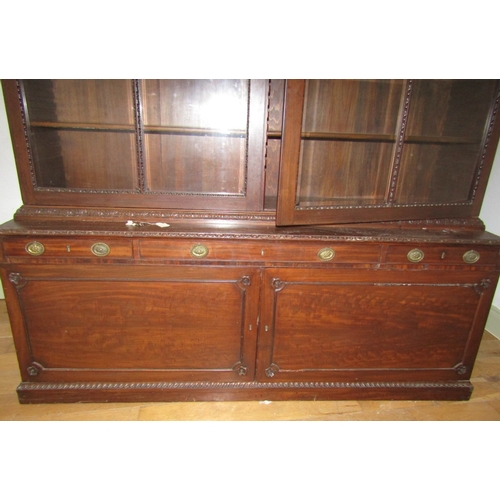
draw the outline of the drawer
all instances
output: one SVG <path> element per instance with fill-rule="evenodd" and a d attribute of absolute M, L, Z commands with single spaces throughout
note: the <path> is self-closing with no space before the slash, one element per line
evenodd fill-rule
<path fill-rule="evenodd" d="M 208 240 L 171 240 L 167 241 L 149 240 L 140 241 L 140 257 L 145 259 L 194 260 L 213 260 L 239 262 L 247 261 L 272 262 L 342 263 L 378 263 L 380 254 L 380 245 L 354 245 L 332 244 L 328 242 L 248 241 Z"/>
<path fill-rule="evenodd" d="M 386 261 L 389 264 L 414 264 L 453 265 L 496 265 L 498 261 L 498 250 L 494 248 L 483 246 L 477 246 L 471 245 L 470 247 L 460 246 L 421 245 L 389 246 Z"/>
<path fill-rule="evenodd" d="M 5 257 L 40 258 L 133 258 L 132 242 L 128 240 L 124 240 L 101 238 L 94 238 L 90 239 L 82 238 L 78 239 L 68 238 L 11 238 L 5 239 L 3 245 Z"/>

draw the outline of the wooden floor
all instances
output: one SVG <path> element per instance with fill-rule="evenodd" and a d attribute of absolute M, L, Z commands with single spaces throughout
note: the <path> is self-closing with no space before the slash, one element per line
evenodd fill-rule
<path fill-rule="evenodd" d="M 158 420 L 195 421 L 268 421 L 272 420 L 319 421 L 344 420 L 363 421 L 500 421 L 500 340 L 485 332 L 471 381 L 475 387 L 471 400 L 466 402 L 412 401 L 332 401 L 300 402 L 232 402 L 165 403 L 52 404 L 42 405 L 19 405 L 15 390 L 20 380 L 16 357 L 4 301 L 0 299 L 0 420 L 5 421 L 106 421 L 153 421 Z"/>

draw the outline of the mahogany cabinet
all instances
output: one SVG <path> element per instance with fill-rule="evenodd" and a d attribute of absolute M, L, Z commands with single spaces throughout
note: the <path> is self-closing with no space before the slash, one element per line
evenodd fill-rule
<path fill-rule="evenodd" d="M 391 80 L 31 80 L 2 82 L 24 204 L 11 221 L 0 226 L 2 278 L 21 374 L 18 396 L 21 403 L 101 401 L 175 401 L 253 399 L 469 399 L 472 389 L 470 378 L 500 271 L 500 238 L 485 231 L 483 223 L 477 218 L 500 133 L 498 118 L 499 88 L 498 81 Z"/>

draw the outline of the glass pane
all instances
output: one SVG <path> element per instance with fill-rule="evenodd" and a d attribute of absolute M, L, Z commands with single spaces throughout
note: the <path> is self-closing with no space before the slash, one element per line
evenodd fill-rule
<path fill-rule="evenodd" d="M 398 114 L 404 82 L 397 80 L 308 80 L 306 85 L 302 129 L 301 149 L 296 203 L 299 207 L 314 206 L 358 206 L 380 204 L 384 202 L 390 176 L 393 147 L 395 143 Z"/>
<path fill-rule="evenodd" d="M 393 137 L 395 130 L 402 89 L 403 80 L 306 80 L 303 126 L 303 132 L 317 132 L 371 134 L 386 134 Z"/>
<path fill-rule="evenodd" d="M 339 141 L 303 141 L 301 153 L 301 167 L 298 198 L 299 206 L 357 206 L 383 203 L 387 186 L 390 169 L 393 148 L 392 144 L 382 143 Z"/>
<path fill-rule="evenodd" d="M 248 106 L 249 100 L 249 86 L 247 80 L 143 80 L 142 85 L 146 164 L 154 167 L 147 170 L 146 186 L 151 191 L 176 193 L 245 195 Z"/>
<path fill-rule="evenodd" d="M 470 199 L 480 152 L 482 139 L 489 112 L 490 105 L 495 96 L 496 82 L 491 80 L 421 80 L 415 82 L 413 90 L 396 194 L 396 203 L 401 204 L 430 203 L 465 203 Z"/>
<path fill-rule="evenodd" d="M 396 192 L 396 204 L 452 203 L 465 202 L 469 199 L 471 188 L 474 178 L 476 161 L 479 151 L 479 142 L 478 144 L 448 145 L 424 144 L 405 144 L 403 149 L 401 162 L 402 166 L 398 181 L 398 186 Z"/>
<path fill-rule="evenodd" d="M 135 148 L 134 108 L 131 82 L 124 80 L 25 80 L 23 84 L 30 125 L 30 141 L 38 187 L 55 188 L 108 190 L 106 189 L 132 190 L 137 187 L 137 170 Z"/>

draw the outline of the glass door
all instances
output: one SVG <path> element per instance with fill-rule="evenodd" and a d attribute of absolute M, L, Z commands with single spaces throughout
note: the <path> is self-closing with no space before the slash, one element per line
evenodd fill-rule
<path fill-rule="evenodd" d="M 263 208 L 263 195 L 267 86 L 265 80 L 25 80 L 4 83 L 5 96 L 18 108 L 13 135 L 19 134 L 16 154 L 21 171 L 22 188 L 29 203 L 44 205 L 134 207 L 229 211 L 256 211 Z"/>
<path fill-rule="evenodd" d="M 278 199 L 278 225 L 397 220 L 439 217 L 469 217 L 478 206 L 478 191 L 484 188 L 493 157 L 485 160 L 484 154 L 488 141 L 492 141 L 493 111 L 498 90 L 496 81 L 450 80 L 293 80 L 286 83 L 282 150 Z"/>

